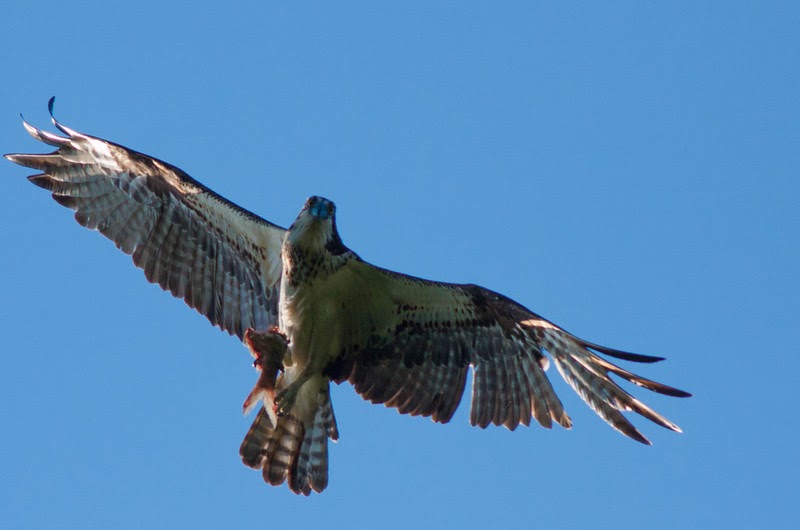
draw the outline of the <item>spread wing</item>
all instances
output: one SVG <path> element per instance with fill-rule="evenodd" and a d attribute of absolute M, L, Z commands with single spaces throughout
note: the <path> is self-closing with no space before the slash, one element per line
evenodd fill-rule
<path fill-rule="evenodd" d="M 349 263 L 359 284 L 368 286 L 369 296 L 359 296 L 364 303 L 350 321 L 353 328 L 344 336 L 353 338 L 350 342 L 344 341 L 340 357 L 327 368 L 332 378 L 338 381 L 349 380 L 366 400 L 397 408 L 399 412 L 426 416 L 443 423 L 449 421 L 461 399 L 469 366 L 474 369 L 470 418 L 471 424 L 485 427 L 492 423 L 513 429 L 521 423 L 528 425 L 532 416 L 542 425 L 549 428 L 554 421 L 569 429 L 571 422 L 545 374 L 549 364 L 545 351 L 549 353 L 562 376 L 585 401 L 610 425 L 624 434 L 643 443 L 650 443 L 620 412 L 634 411 L 662 426 L 677 431 L 678 427 L 626 392 L 608 376 L 613 373 L 639 386 L 664 394 L 680 397 L 689 396 L 685 392 L 638 376 L 603 359 L 596 352 L 631 361 L 652 362 L 662 359 L 614 350 L 581 340 L 506 297 L 479 286 L 437 283 L 387 271 L 359 261 Z"/>
<path fill-rule="evenodd" d="M 28 178 L 31 182 L 49 191 L 58 203 L 74 210 L 76 220 L 85 227 L 97 230 L 115 243 L 124 253 L 132 255 L 135 266 L 143 269 L 147 279 L 182 299 L 222 329 L 241 338 L 247 328 L 266 329 L 276 323 L 278 288 L 281 271 L 280 250 L 285 230 L 233 204 L 193 179 L 177 167 L 110 142 L 71 130 L 53 119 L 53 124 L 66 136 L 60 136 L 38 129 L 23 121 L 24 128 L 36 139 L 58 149 L 50 154 L 10 154 L 5 157 L 15 163 L 42 171 Z M 53 99 L 49 104 L 51 116 Z"/>

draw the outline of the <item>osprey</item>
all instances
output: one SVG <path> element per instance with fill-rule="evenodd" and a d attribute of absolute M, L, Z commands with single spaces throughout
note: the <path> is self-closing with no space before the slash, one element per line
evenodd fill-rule
<path fill-rule="evenodd" d="M 441 424 L 450 421 L 461 399 L 470 366 L 473 372 L 470 423 L 485 428 L 491 423 L 513 429 L 532 420 L 550 429 L 554 421 L 568 429 L 572 423 L 545 374 L 551 357 L 561 375 L 595 412 L 621 433 L 644 444 L 650 443 L 621 413 L 629 410 L 678 433 L 680 428 L 625 391 L 609 377 L 612 373 L 636 385 L 670 396 L 687 397 L 689 393 L 641 377 L 602 358 L 599 353 L 629 361 L 652 363 L 663 358 L 629 353 L 584 341 L 505 296 L 476 285 L 433 282 L 372 266 L 344 245 L 336 227 L 336 205 L 323 197 L 309 197 L 294 223 L 286 230 L 229 202 L 172 165 L 105 140 L 74 131 L 53 118 L 53 98 L 48 105 L 54 126 L 65 136 L 49 133 L 22 122 L 33 138 L 57 148 L 50 154 L 8 154 L 9 161 L 41 171 L 28 180 L 50 192 L 58 203 L 74 210 L 77 222 L 108 237 L 144 271 L 146 277 L 206 316 L 211 323 L 243 340 L 253 354 L 261 376 L 245 402 L 245 411 L 262 405 L 239 450 L 245 464 L 262 470 L 264 479 L 274 486 L 286 482 L 294 493 L 320 492 L 328 485 L 327 440 L 339 438 L 330 398 L 329 383 L 349 381 L 364 399 L 398 409 L 399 413 L 426 416 Z"/>

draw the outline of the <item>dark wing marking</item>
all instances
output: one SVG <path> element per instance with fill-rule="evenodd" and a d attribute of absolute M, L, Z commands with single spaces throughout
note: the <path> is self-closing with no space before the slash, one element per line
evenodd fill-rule
<path fill-rule="evenodd" d="M 376 324 L 373 317 L 370 333 L 350 333 L 357 337 L 370 336 L 365 345 L 345 345 L 340 358 L 329 366 L 328 372 L 335 381 L 349 380 L 366 400 L 396 408 L 402 413 L 427 416 L 438 422 L 449 422 L 462 396 L 468 367 L 474 368 L 470 420 L 471 424 L 485 427 L 492 423 L 513 429 L 521 423 L 528 425 L 532 416 L 543 426 L 550 428 L 554 421 L 568 428 L 572 423 L 545 374 L 549 362 L 543 351 L 550 353 L 563 377 L 599 415 L 615 428 L 637 441 L 649 443 L 619 411 L 633 411 L 676 432 L 679 428 L 622 390 L 607 374 L 614 373 L 644 388 L 674 396 L 688 396 L 685 392 L 640 377 L 612 364 L 593 353 L 589 348 L 630 360 L 652 362 L 660 359 L 605 348 L 579 339 L 506 297 L 479 286 L 436 283 L 387 271 L 359 262 L 352 265 L 361 269 L 360 276 L 378 287 L 370 294 L 374 306 L 364 311 L 385 312 L 387 295 L 392 312 Z"/>
<path fill-rule="evenodd" d="M 65 136 L 60 136 L 35 128 L 23 120 L 24 127 L 35 139 L 58 148 L 51 154 L 10 154 L 5 157 L 13 162 L 43 172 L 28 178 L 31 182 L 49 191 L 58 203 L 75 210 L 75 218 L 82 226 L 97 230 L 110 239 L 124 252 L 131 255 L 136 266 L 143 269 L 147 279 L 180 298 L 222 329 L 241 338 L 246 328 L 266 329 L 276 323 L 278 288 L 281 271 L 280 250 L 285 230 L 231 203 L 193 179 L 177 167 L 119 145 L 69 129 L 53 119 L 53 123 Z"/>

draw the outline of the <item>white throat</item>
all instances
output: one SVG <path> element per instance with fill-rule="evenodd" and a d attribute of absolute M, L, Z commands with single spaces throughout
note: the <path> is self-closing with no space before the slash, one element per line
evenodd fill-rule
<path fill-rule="evenodd" d="M 330 222 L 317 219 L 304 211 L 296 220 L 291 227 L 287 235 L 286 242 L 292 246 L 302 248 L 309 251 L 323 251 L 329 239 L 330 226 Z"/>

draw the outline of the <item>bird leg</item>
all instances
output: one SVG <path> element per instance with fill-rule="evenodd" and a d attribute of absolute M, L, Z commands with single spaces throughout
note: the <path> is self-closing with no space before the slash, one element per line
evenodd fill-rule
<path fill-rule="evenodd" d="M 243 405 L 245 415 L 261 400 L 268 414 L 275 425 L 277 420 L 276 415 L 277 411 L 275 393 L 276 380 L 279 372 L 284 369 L 283 358 L 288 348 L 289 340 L 277 327 L 272 327 L 266 332 L 259 332 L 250 327 L 245 331 L 244 342 L 255 359 L 252 365 L 261 372 L 259 378 Z"/>
<path fill-rule="evenodd" d="M 296 401 L 300 389 L 311 377 L 310 370 L 304 369 L 301 373 L 298 378 L 293 381 L 284 388 L 279 391 L 275 397 L 276 408 L 276 412 L 278 416 L 288 415 L 291 411 Z"/>

